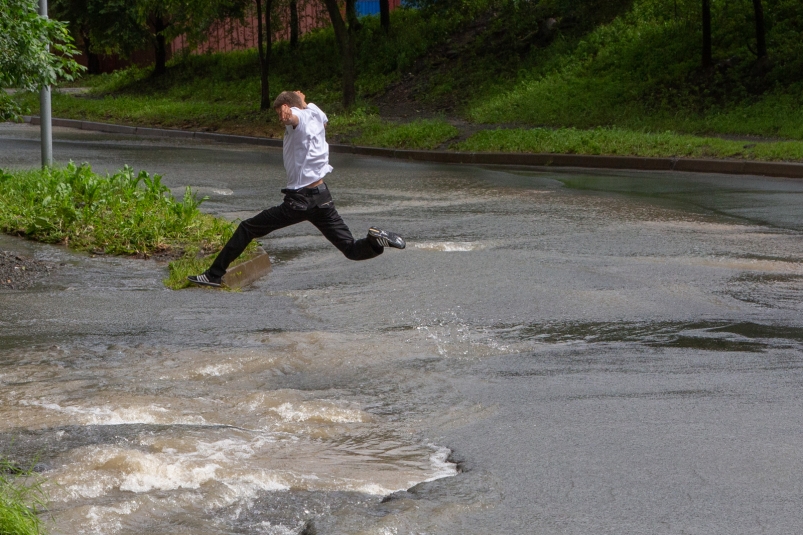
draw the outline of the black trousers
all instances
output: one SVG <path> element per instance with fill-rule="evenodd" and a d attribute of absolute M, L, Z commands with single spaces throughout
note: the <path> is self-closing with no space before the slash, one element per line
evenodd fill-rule
<path fill-rule="evenodd" d="M 334 245 L 350 260 L 364 260 L 376 257 L 383 252 L 383 247 L 373 243 L 367 238 L 355 240 L 351 232 L 336 210 L 329 190 L 325 183 L 317 187 L 294 190 L 282 189 L 285 196 L 282 204 L 263 211 L 251 218 L 242 221 L 214 261 L 207 273 L 213 277 L 222 277 L 231 263 L 237 258 L 254 238 L 261 237 L 279 229 L 305 221 L 311 222 Z"/>

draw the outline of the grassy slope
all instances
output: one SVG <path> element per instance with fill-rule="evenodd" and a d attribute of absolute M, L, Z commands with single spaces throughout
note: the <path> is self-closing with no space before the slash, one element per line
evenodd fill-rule
<path fill-rule="evenodd" d="M 407 148 L 452 148 L 482 151 L 542 151 L 599 154 L 624 154 L 792 160 L 803 160 L 803 42 L 796 27 L 803 25 L 795 0 L 766 2 L 771 62 L 758 65 L 748 46 L 752 35 L 751 4 L 713 0 L 716 68 L 706 73 L 699 66 L 699 8 L 697 0 L 613 0 L 506 2 L 491 8 L 481 0 L 458 2 L 451 15 L 429 16 L 427 10 L 398 10 L 393 13 L 391 36 L 384 36 L 375 18 L 365 18 L 359 50 L 358 111 L 346 115 L 339 106 L 339 62 L 331 30 L 325 29 L 305 36 L 296 52 L 279 42 L 274 49 L 271 76 L 272 94 L 286 88 L 301 88 L 330 114 L 330 139 L 368 145 Z M 55 95 L 53 107 L 56 116 L 272 136 L 282 135 L 271 113 L 258 111 L 258 65 L 255 51 L 184 57 L 162 79 L 151 79 L 146 71 L 135 69 L 87 80 L 96 87 L 90 98 Z M 423 116 L 403 124 L 381 119 L 373 102 L 386 107 L 389 99 L 380 95 L 389 87 L 391 96 L 401 87 L 407 99 L 400 107 L 429 109 Z M 445 116 L 474 122 L 473 129 L 483 129 L 468 140 Z M 538 27 L 550 16 L 558 20 L 557 31 L 543 39 Z M 720 139 L 715 136 L 750 136 L 749 140 Z M 26 102 L 35 109 L 37 100 L 31 95 Z"/>
<path fill-rule="evenodd" d="M 467 115 L 479 122 L 510 122 L 522 124 L 577 127 L 614 126 L 640 131 L 660 132 L 666 130 L 696 134 L 733 134 L 803 139 L 803 109 L 800 104 L 803 93 L 803 73 L 800 69 L 803 44 L 799 32 L 789 29 L 803 22 L 800 14 L 790 11 L 795 2 L 784 0 L 766 2 L 770 24 L 770 63 L 761 66 L 749 48 L 753 35 L 751 3 L 714 2 L 715 69 L 705 73 L 699 66 L 701 42 L 697 13 L 698 5 L 680 0 L 680 12 L 676 12 L 671 3 L 654 0 L 636 0 L 633 7 L 615 19 L 574 40 L 560 40 L 547 49 L 534 51 L 524 62 L 529 64 L 515 79 L 471 102 Z"/>
<path fill-rule="evenodd" d="M 175 128 L 202 129 L 255 135 L 280 136 L 283 132 L 272 110 L 259 111 L 260 80 L 258 58 L 255 49 L 224 54 L 192 55 L 174 60 L 167 74 L 160 78 L 151 78 L 149 69 L 134 68 L 112 74 L 86 78 L 78 84 L 92 86 L 92 93 L 80 96 L 53 94 L 53 116 Z M 398 30 L 387 39 L 375 18 L 365 18 L 359 54 L 360 76 L 357 83 L 362 111 L 355 116 L 344 116 L 340 102 L 340 62 L 332 30 L 324 29 L 305 35 L 297 50 L 291 50 L 287 43 L 279 43 L 273 48 L 270 79 L 271 96 L 285 89 L 302 89 L 330 115 L 332 134 L 363 130 L 377 132 L 377 117 L 365 112 L 371 108 L 367 98 L 383 90 L 433 43 L 445 38 L 454 25 L 435 18 L 424 21 L 415 10 L 397 10 L 393 21 Z M 37 95 L 26 95 L 23 102 L 31 110 L 38 110 Z M 392 141 L 395 136 L 382 134 Z"/>

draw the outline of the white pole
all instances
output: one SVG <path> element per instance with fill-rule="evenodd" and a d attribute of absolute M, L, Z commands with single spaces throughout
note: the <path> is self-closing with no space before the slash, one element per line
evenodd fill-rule
<path fill-rule="evenodd" d="M 51 100 L 51 90 L 50 86 L 43 86 L 40 91 L 40 120 L 42 168 L 51 167 L 53 162 L 52 155 L 52 123 Z M 39 0 L 39 12 L 40 16 L 47 18 L 48 12 L 47 0 Z"/>

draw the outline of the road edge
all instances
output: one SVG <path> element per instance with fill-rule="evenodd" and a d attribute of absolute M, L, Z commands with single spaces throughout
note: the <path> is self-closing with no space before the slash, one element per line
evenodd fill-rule
<path fill-rule="evenodd" d="M 731 160 L 676 158 L 665 158 L 539 153 L 496 153 L 393 149 L 336 144 L 330 144 L 330 152 L 447 164 L 496 165 L 538 167 L 575 167 L 601 169 L 656 171 L 670 171 L 764 176 L 786 178 L 803 178 L 803 164 L 784 162 L 767 162 L 748 160 Z M 193 139 L 274 147 L 282 147 L 282 139 L 183 130 L 119 125 L 100 122 L 53 118 L 52 125 L 101 132 L 142 136 Z M 33 125 L 39 125 L 39 116 L 25 116 L 24 121 Z"/>

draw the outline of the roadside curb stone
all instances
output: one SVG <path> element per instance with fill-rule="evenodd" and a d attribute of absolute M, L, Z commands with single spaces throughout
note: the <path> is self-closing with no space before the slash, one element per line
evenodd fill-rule
<path fill-rule="evenodd" d="M 667 171 L 766 176 L 785 178 L 803 178 L 803 164 L 784 162 L 765 162 L 749 160 L 724 160 L 681 158 L 657 158 L 626 156 L 528 153 L 490 153 L 391 149 L 337 144 L 330 144 L 330 152 L 448 164 L 502 165 L 543 167 L 569 167 L 655 171 Z M 247 144 L 274 147 L 282 147 L 282 139 L 171 129 L 137 127 L 87 121 L 53 118 L 53 125 L 86 130 L 154 137 L 167 137 L 206 140 L 227 143 Z M 40 124 L 38 116 L 26 116 L 24 121 L 34 125 Z"/>
<path fill-rule="evenodd" d="M 223 277 L 223 281 L 229 288 L 236 289 L 242 288 L 252 283 L 266 275 L 272 269 L 272 265 L 268 255 L 264 249 L 258 248 L 256 255 L 250 259 L 229 269 Z"/>

